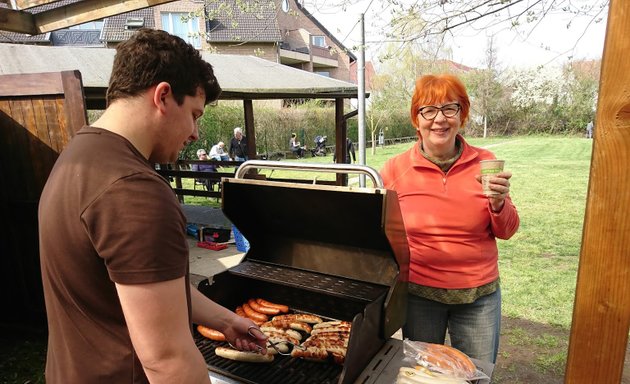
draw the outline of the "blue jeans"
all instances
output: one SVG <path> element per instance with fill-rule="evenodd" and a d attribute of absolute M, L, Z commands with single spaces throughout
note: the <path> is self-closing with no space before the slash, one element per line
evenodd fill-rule
<path fill-rule="evenodd" d="M 235 161 L 239 161 L 243 162 L 247 160 L 247 159 L 248 158 L 244 157 L 235 156 Z"/>
<path fill-rule="evenodd" d="M 444 344 L 447 329 L 450 337 L 451 345 L 475 359 L 496 363 L 499 344 L 501 313 L 501 292 L 499 287 L 496 292 L 478 299 L 474 302 L 469 304 L 445 304 L 408 294 L 407 322 L 403 327 L 403 337 L 412 340 L 433 343 Z"/>

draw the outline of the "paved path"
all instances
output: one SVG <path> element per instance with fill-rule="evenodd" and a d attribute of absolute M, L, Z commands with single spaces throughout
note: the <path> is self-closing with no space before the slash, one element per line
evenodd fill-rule
<path fill-rule="evenodd" d="M 240 263 L 243 258 L 244 254 L 236 249 L 232 233 L 230 240 L 226 243 L 229 247 L 219 251 L 215 251 L 197 246 L 197 240 L 189 236 L 188 240 L 189 250 L 189 263 L 191 279 L 195 285 L 200 281 L 204 279 L 224 271 Z M 188 222 L 207 227 L 224 228 L 231 228 L 231 223 L 224 215 L 221 209 L 205 206 L 181 205 Z"/>
<path fill-rule="evenodd" d="M 190 238 L 188 242 L 189 244 L 189 259 L 190 273 L 205 278 L 209 277 L 224 271 L 240 263 L 245 254 L 237 250 L 233 240 L 230 241 L 227 248 L 219 251 L 210 250 L 205 248 L 197 247 L 197 240 Z"/>

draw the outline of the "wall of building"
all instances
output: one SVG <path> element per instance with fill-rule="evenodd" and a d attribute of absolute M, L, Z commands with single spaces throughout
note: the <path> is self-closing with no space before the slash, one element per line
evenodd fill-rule
<path fill-rule="evenodd" d="M 243 44 L 231 43 L 213 43 L 212 46 L 208 46 L 208 49 L 215 53 L 222 54 L 246 55 L 259 57 L 274 62 L 278 62 L 278 51 L 275 43 L 247 43 Z"/>
<path fill-rule="evenodd" d="M 199 12 L 200 17 L 199 24 L 200 34 L 202 35 L 201 42 L 203 51 L 209 49 L 208 44 L 203 36 L 206 31 L 205 19 L 203 15 L 204 0 L 180 0 L 158 5 L 154 7 L 155 25 L 155 29 L 163 29 L 162 27 L 161 12 Z"/>
<path fill-rule="evenodd" d="M 330 72 L 330 77 L 346 81 L 351 81 L 350 74 L 350 60 L 348 55 L 343 50 L 343 48 L 338 45 L 309 18 L 301 12 L 295 0 L 289 0 L 290 8 L 289 13 L 284 13 L 281 9 L 281 2 L 278 0 L 278 22 L 283 36 L 287 36 L 297 44 L 304 38 L 300 36 L 300 29 L 307 31 L 312 35 L 324 35 L 326 40 L 326 44 L 334 49 L 338 54 L 338 68 L 328 68 L 325 70 Z M 308 42 L 310 49 L 310 38 Z"/>

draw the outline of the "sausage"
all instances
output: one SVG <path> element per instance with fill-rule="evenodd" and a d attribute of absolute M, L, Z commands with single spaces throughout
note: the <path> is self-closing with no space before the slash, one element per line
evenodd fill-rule
<path fill-rule="evenodd" d="M 267 339 L 274 343 L 279 342 L 288 342 L 292 344 L 297 345 L 299 344 L 299 340 L 290 336 L 285 333 L 267 331 L 263 333 L 269 338 Z"/>
<path fill-rule="evenodd" d="M 276 320 L 272 320 L 271 322 L 274 326 L 286 329 L 292 329 L 305 332 L 310 334 L 312 330 L 312 328 L 309 324 L 302 322 L 298 321 Z"/>
<path fill-rule="evenodd" d="M 198 325 L 197 328 L 198 332 L 203 336 L 209 339 L 216 341 L 225 341 L 226 339 L 224 334 L 219 331 L 202 325 Z"/>
<path fill-rule="evenodd" d="M 273 326 L 274 325 L 265 325 L 268 324 L 272 324 L 270 323 L 263 323 L 260 327 L 261 331 L 266 334 L 268 332 L 274 332 L 282 334 L 285 334 L 301 342 L 302 338 L 302 337 L 301 333 L 292 329 L 285 329 Z"/>
<path fill-rule="evenodd" d="M 279 320 L 286 321 L 284 320 L 293 321 L 298 321 L 307 323 L 312 324 L 318 323 L 322 323 L 324 321 L 320 317 L 310 314 L 286 314 L 282 315 L 274 316 L 272 320 Z"/>
<path fill-rule="evenodd" d="M 336 332 L 348 332 L 348 334 L 351 330 L 351 327 L 347 327 L 339 325 L 340 326 L 329 327 L 317 328 L 312 330 L 311 334 L 314 335 L 321 333 Z"/>
<path fill-rule="evenodd" d="M 241 351 L 230 348 L 224 347 L 218 347 L 214 349 L 216 355 L 227 359 L 244 362 L 259 363 L 268 363 L 274 361 L 274 355 L 269 353 L 264 355 L 254 352 Z"/>
<path fill-rule="evenodd" d="M 306 349 L 294 348 L 291 353 L 291 357 L 299 357 L 315 361 L 323 361 L 327 360 L 328 356 L 328 352 L 324 349 L 316 347 L 307 347 Z"/>
<path fill-rule="evenodd" d="M 276 315 L 280 313 L 280 309 L 276 308 L 268 307 L 261 305 L 254 299 L 249 299 L 248 302 L 249 306 L 254 310 L 260 313 L 262 313 L 268 315 Z"/>
<path fill-rule="evenodd" d="M 310 339 L 342 339 L 349 340 L 350 332 L 316 332 L 311 334 Z M 317 331 L 313 330 L 313 332 Z"/>
<path fill-rule="evenodd" d="M 301 346 L 316 346 L 320 347 L 329 346 L 338 346 L 347 347 L 349 342 L 348 338 L 325 338 L 309 337 Z"/>
<path fill-rule="evenodd" d="M 281 313 L 286 313 L 290 310 L 288 306 L 267 301 L 261 298 L 256 298 L 256 302 L 262 306 L 274 308 L 279 309 Z"/>
<path fill-rule="evenodd" d="M 320 323 L 314 324 L 313 329 L 328 327 L 334 327 L 338 326 L 347 327 L 351 327 L 352 323 L 347 321 L 342 321 L 337 320 L 333 321 L 328 321 Z"/>
<path fill-rule="evenodd" d="M 235 312 L 238 316 L 243 317 L 247 317 L 247 316 L 244 311 L 242 307 L 243 306 L 238 306 L 235 310 Z"/>
<path fill-rule="evenodd" d="M 275 346 L 277 350 L 270 346 L 267 347 L 267 352 L 268 354 L 272 354 L 274 355 L 279 353 L 279 352 L 284 354 L 289 352 L 289 348 L 287 344 L 285 343 L 280 342 L 275 344 Z"/>
<path fill-rule="evenodd" d="M 263 323 L 267 321 L 268 321 L 268 316 L 259 312 L 256 311 L 251 308 L 248 303 L 244 303 L 242 306 L 243 310 L 248 318 L 252 319 L 256 322 L 257 321 Z"/>

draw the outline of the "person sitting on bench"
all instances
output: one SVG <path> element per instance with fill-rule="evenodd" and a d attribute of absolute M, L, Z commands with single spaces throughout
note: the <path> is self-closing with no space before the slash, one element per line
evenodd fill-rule
<path fill-rule="evenodd" d="M 194 171 L 212 172 L 216 172 L 216 166 L 211 164 L 195 163 L 191 165 L 191 169 Z M 206 178 L 195 178 L 195 184 L 202 184 L 207 190 L 211 190 L 214 183 L 210 180 Z M 203 160 L 205 161 L 209 160 L 208 155 L 204 148 L 197 150 L 197 156 L 199 160 Z"/>
<path fill-rule="evenodd" d="M 297 141 L 297 136 L 294 132 L 293 134 L 292 132 L 290 142 L 290 147 L 291 151 L 295 154 L 298 159 L 304 157 L 305 151 L 305 147 L 301 146 L 299 141 Z"/>
<path fill-rule="evenodd" d="M 225 152 L 224 147 L 225 145 L 223 141 L 219 141 L 216 145 L 212 146 L 209 156 L 211 160 L 225 161 L 229 161 L 230 159 L 227 153 Z"/>

